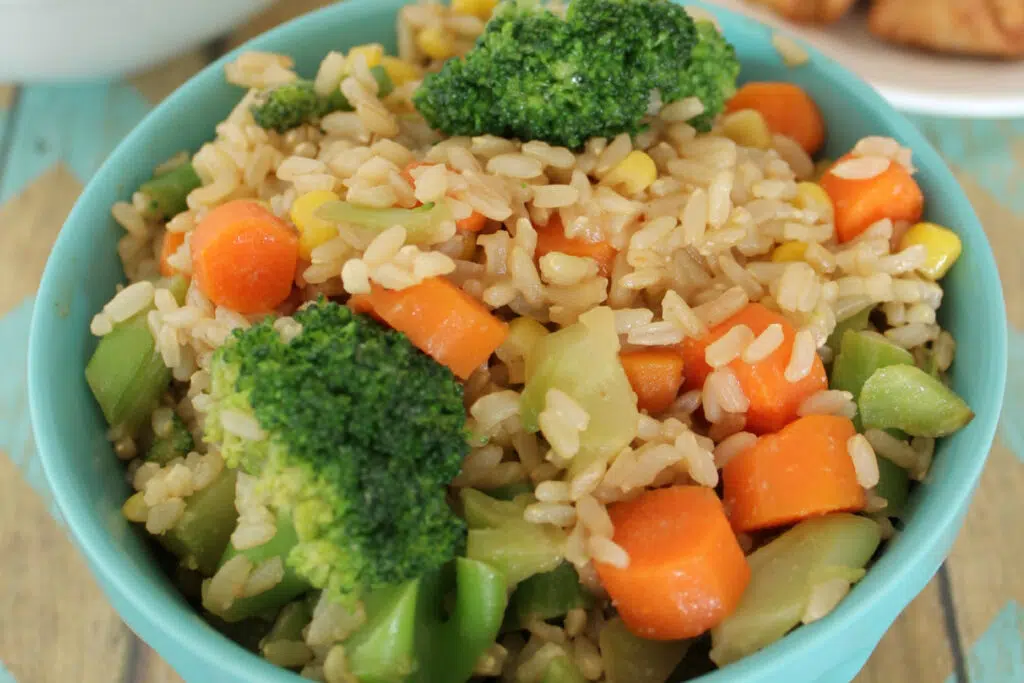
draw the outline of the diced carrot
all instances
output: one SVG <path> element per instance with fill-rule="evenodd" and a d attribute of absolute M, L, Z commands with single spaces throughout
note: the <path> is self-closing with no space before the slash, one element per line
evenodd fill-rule
<path fill-rule="evenodd" d="M 619 568 L 607 563 L 595 562 L 597 573 L 627 627 L 637 636 L 654 640 L 674 640 L 695 637 L 722 622 L 737 606 L 750 578 L 750 569 L 727 519 L 721 502 L 712 489 L 696 486 L 675 486 L 647 491 L 632 500 L 614 504 L 608 510 L 614 526 L 614 540 L 629 556 L 628 567 Z"/>
<path fill-rule="evenodd" d="M 783 526 L 811 517 L 839 511 L 854 512 L 863 510 L 866 502 L 865 492 L 858 482 L 855 467 L 847 449 L 847 441 L 856 434 L 852 421 L 842 416 L 814 415 L 798 419 L 776 434 L 761 437 L 754 445 L 732 458 L 723 469 L 724 498 L 733 528 L 740 533 Z"/>
<path fill-rule="evenodd" d="M 456 221 L 456 229 L 459 231 L 473 233 L 480 232 L 487 225 L 487 220 L 485 216 L 479 212 L 474 210 L 469 216 Z M 425 162 L 417 161 L 413 161 L 406 166 L 400 174 L 410 185 L 415 186 L 415 180 L 410 172 L 419 166 L 430 165 Z"/>
<path fill-rule="evenodd" d="M 643 410 L 647 410 L 649 414 L 661 413 L 669 407 L 675 399 L 682 384 L 684 364 L 682 356 L 676 350 L 665 348 L 652 348 L 620 353 L 620 359 L 631 386 L 638 397 L 638 407 Z"/>
<path fill-rule="evenodd" d="M 757 303 L 751 303 L 735 315 L 713 328 L 708 335 L 698 339 L 686 338 L 681 346 L 684 362 L 685 383 L 687 388 L 701 388 L 712 369 L 705 360 L 706 347 L 727 333 L 733 326 L 741 324 L 748 326 L 756 336 L 773 324 L 779 324 L 783 332 L 783 342 L 766 358 L 751 364 L 737 358 L 729 364 L 749 401 L 745 429 L 757 433 L 775 432 L 795 418 L 800 404 L 813 393 L 827 388 L 827 378 L 823 364 L 816 354 L 811 370 L 803 379 L 791 383 L 783 375 L 789 362 L 796 332 L 792 325 L 782 316 Z"/>
<path fill-rule="evenodd" d="M 258 202 L 249 200 L 234 200 L 212 209 L 198 224 L 191 238 L 194 277 L 201 291 L 214 303 L 244 314 L 268 312 L 288 298 L 293 286 L 298 260 L 298 237 L 288 224 L 280 219 Z"/>
<path fill-rule="evenodd" d="M 485 362 L 507 337 L 508 325 L 495 317 L 480 303 L 444 277 L 433 277 L 411 287 L 397 291 L 374 286 L 371 293 L 352 297 L 348 304 L 357 312 L 369 313 L 394 329 L 406 334 L 414 345 L 451 370 L 462 379 L 466 379 Z"/>
<path fill-rule="evenodd" d="M 726 105 L 726 112 L 732 112 L 745 109 L 751 109 L 759 112 L 772 132 L 790 137 L 804 148 L 812 156 L 822 147 L 826 133 L 824 119 L 818 107 L 808 93 L 795 84 L 782 82 L 752 82 L 742 85 Z"/>
<path fill-rule="evenodd" d="M 159 263 L 161 275 L 169 277 L 174 275 L 179 271 L 168 262 L 169 257 L 176 253 L 184 242 L 185 238 L 185 233 L 173 232 L 165 232 L 161 248 L 160 259 Z"/>
<path fill-rule="evenodd" d="M 590 241 L 579 237 L 569 238 L 565 236 L 563 224 L 559 216 L 556 212 L 551 217 L 547 224 L 543 226 L 535 226 L 537 233 L 536 257 L 539 258 L 551 252 L 558 252 L 580 257 L 588 257 L 593 259 L 598 263 L 600 274 L 607 277 L 610 273 L 617 251 L 612 245 L 604 241 Z"/>
<path fill-rule="evenodd" d="M 900 221 L 915 223 L 922 217 L 924 197 L 920 188 L 909 172 L 900 163 L 890 162 L 889 167 L 879 175 L 866 179 L 851 179 L 838 177 L 829 170 L 819 179 L 819 184 L 829 195 L 834 205 L 836 234 L 839 242 L 846 242 L 856 237 L 877 221 L 888 218 L 895 222 Z M 836 164 L 850 159 L 852 155 L 845 155 Z"/>

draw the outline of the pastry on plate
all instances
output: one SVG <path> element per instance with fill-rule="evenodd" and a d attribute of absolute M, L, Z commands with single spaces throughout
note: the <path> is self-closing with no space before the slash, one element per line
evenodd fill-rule
<path fill-rule="evenodd" d="M 870 30 L 883 39 L 938 51 L 994 57 L 1013 58 L 1024 58 L 1024 0 L 874 0 L 869 15 Z"/>
<path fill-rule="evenodd" d="M 795 21 L 807 23 L 831 23 L 839 19 L 855 4 L 856 0 L 753 0 L 758 4 L 768 7 L 783 16 Z"/>

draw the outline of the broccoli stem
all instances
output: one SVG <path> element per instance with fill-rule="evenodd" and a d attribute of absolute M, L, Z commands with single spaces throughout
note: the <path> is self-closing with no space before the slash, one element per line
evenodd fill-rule
<path fill-rule="evenodd" d="M 171 373 L 156 350 L 154 340 L 148 326 L 147 317 L 150 307 L 115 326 L 113 330 L 101 339 L 86 368 L 86 379 L 110 426 L 122 426 L 129 436 L 134 436 L 149 418 L 171 381 Z M 168 286 L 179 302 L 183 302 L 188 283 L 184 278 L 175 277 Z"/>
<path fill-rule="evenodd" d="M 416 579 L 394 587 L 386 587 L 373 591 L 364 602 L 368 621 L 345 643 L 350 673 L 362 683 L 403 683 L 416 666 L 415 646 L 417 607 L 420 596 L 420 580 Z"/>
<path fill-rule="evenodd" d="M 194 447 L 194 441 L 192 435 L 185 424 L 178 415 L 172 417 L 171 430 L 166 436 L 156 438 L 145 456 L 145 460 L 163 466 L 178 457 L 185 457 Z"/>
<path fill-rule="evenodd" d="M 861 331 L 847 330 L 841 338 L 831 370 L 830 385 L 832 389 L 848 391 L 852 394 L 855 401 L 859 399 L 862 388 L 869 377 L 878 369 L 896 364 L 913 364 L 913 357 L 908 351 L 894 344 L 881 335 L 870 331 Z M 854 416 L 854 424 L 857 430 L 861 432 L 861 415 Z"/>
<path fill-rule="evenodd" d="M 217 570 L 219 561 L 224 552 L 237 521 L 237 513 L 234 505 L 236 472 L 226 468 L 211 484 L 188 497 L 183 515 L 176 525 L 164 534 L 157 536 L 158 541 L 179 559 L 184 566 L 197 570 L 205 576 L 212 576 Z"/>
<path fill-rule="evenodd" d="M 570 659 L 568 655 L 560 655 L 551 661 L 545 671 L 540 683 L 586 683 L 586 679 L 582 674 L 574 662 Z"/>
<path fill-rule="evenodd" d="M 258 594 L 234 600 L 226 611 L 216 615 L 229 623 L 269 613 L 290 602 L 310 589 L 309 584 L 295 573 L 294 569 L 287 564 L 288 553 L 299 543 L 298 535 L 290 516 L 279 511 L 277 518 L 277 531 L 271 539 L 262 545 L 238 551 L 229 541 L 221 559 L 221 566 L 236 555 L 243 555 L 249 559 L 255 567 L 275 557 L 280 557 L 285 569 L 284 577 L 278 584 L 268 590 Z"/>
<path fill-rule="evenodd" d="M 156 217 L 168 219 L 188 209 L 186 200 L 189 193 L 201 185 L 201 180 L 189 161 L 171 170 L 156 176 L 139 187 L 139 191 L 146 195 L 149 200 L 148 207 Z"/>
<path fill-rule="evenodd" d="M 641 638 L 631 633 L 619 617 L 615 617 L 599 633 L 599 643 L 608 683 L 663 683 L 684 658 L 692 641 L 654 641 Z"/>

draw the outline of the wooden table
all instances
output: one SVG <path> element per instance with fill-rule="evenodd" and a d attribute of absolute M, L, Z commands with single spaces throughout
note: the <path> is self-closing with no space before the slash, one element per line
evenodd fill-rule
<path fill-rule="evenodd" d="M 151 683 L 180 681 L 176 674 L 128 630 L 108 604 L 52 512 L 29 432 L 25 384 L 26 332 L 34 294 L 50 246 L 83 184 L 116 143 L 149 108 L 222 51 L 282 21 L 329 0 L 283 0 L 228 38 L 122 83 L 63 86 L 0 86 L 0 352 L 6 365 L 0 372 L 0 449 L 9 457 L 0 457 L 0 627 L 0 683 Z M 1020 523 L 1024 507 L 1024 448 L 1011 449 L 1001 443 L 995 446 L 964 529 L 941 572 L 895 623 L 858 679 L 858 683 L 1024 682 L 1024 541 Z M 948 158 L 985 224 L 998 259 L 1011 323 L 1024 330 L 1024 270 L 1017 250 L 1024 247 L 1024 121 L 972 122 L 918 118 L 917 122 Z M 1007 415 L 1021 419 L 1024 393 L 1019 378 L 1017 391 L 1008 393 Z M 1017 332 L 1011 348 L 1024 354 L 1024 338 Z M 1019 441 L 1005 431 L 1004 444 Z M 1010 363 L 1019 376 L 1024 367 Z"/>

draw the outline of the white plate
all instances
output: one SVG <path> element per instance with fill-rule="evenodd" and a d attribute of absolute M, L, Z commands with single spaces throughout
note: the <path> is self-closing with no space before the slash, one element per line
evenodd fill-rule
<path fill-rule="evenodd" d="M 752 17 L 805 41 L 859 75 L 879 90 L 896 107 L 908 112 L 967 117 L 1003 117 L 1024 116 L 1024 61 L 1006 62 L 933 54 L 883 42 L 869 32 L 864 10 L 855 11 L 832 26 L 804 26 L 790 22 L 762 7 L 752 5 L 744 0 L 707 0 L 710 2 Z"/>

